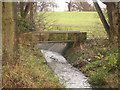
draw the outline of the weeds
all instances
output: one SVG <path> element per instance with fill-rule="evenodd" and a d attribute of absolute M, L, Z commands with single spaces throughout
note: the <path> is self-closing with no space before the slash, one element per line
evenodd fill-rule
<path fill-rule="evenodd" d="M 118 76 L 118 69 L 117 65 L 118 55 L 118 49 L 116 44 L 115 43 L 113 44 L 114 43 L 109 43 L 108 40 L 102 39 L 95 40 L 94 38 L 94 40 L 86 41 L 86 43 L 82 44 L 79 46 L 74 47 L 67 51 L 66 56 L 68 61 L 74 65 L 72 66 L 77 66 L 77 68 L 81 70 L 85 75 L 89 77 L 88 81 L 92 84 L 94 85 L 98 85 L 100 87 L 114 88 L 118 88 L 119 87 L 118 84 L 120 84 L 120 82 Z M 89 63 L 84 64 L 82 63 L 87 62 Z M 71 52 L 74 51 L 74 53 Z"/>
<path fill-rule="evenodd" d="M 35 51 L 28 49 L 30 48 L 21 47 L 20 52 L 20 58 L 17 64 L 15 65 L 10 66 L 8 61 L 8 64 L 3 66 L 3 76 L 2 74 L 3 82 L 3 88 L 62 88 L 65 87 L 61 85 L 56 77 L 46 64 L 45 60 L 44 60 L 43 56 L 39 50 L 38 52 L 38 50 L 34 52 Z"/>
<path fill-rule="evenodd" d="M 82 70 L 84 72 L 85 72 L 93 68 L 95 68 L 101 66 L 101 61 L 99 60 L 97 60 L 85 66 Z"/>
<path fill-rule="evenodd" d="M 98 69 L 95 73 L 94 71 L 92 72 L 91 73 L 88 81 L 92 84 L 98 84 L 96 85 L 100 84 L 98 85 L 104 84 L 105 80 L 105 76 L 109 74 L 108 73 L 107 71 L 102 69 Z"/>

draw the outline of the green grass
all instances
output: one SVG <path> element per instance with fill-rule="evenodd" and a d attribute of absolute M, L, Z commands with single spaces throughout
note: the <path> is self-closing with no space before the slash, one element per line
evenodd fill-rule
<path fill-rule="evenodd" d="M 46 18 L 46 22 L 47 20 L 51 25 L 52 23 L 52 29 L 50 30 L 74 30 L 72 31 L 76 30 L 74 31 L 78 30 L 76 31 L 88 32 L 88 37 L 95 37 L 102 36 L 100 37 L 106 36 L 106 34 L 103 26 L 101 22 L 97 13 L 98 12 L 46 12 L 46 16 L 49 16 Z"/>

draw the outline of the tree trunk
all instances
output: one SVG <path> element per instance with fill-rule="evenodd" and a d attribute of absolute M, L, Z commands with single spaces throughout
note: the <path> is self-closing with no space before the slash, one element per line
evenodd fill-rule
<path fill-rule="evenodd" d="M 119 82 L 120 82 L 120 79 L 119 80 L 120 77 L 120 3 L 119 1 L 118 7 L 119 11 L 118 12 L 118 59 L 117 63 L 118 71 L 118 76 Z M 118 87 L 119 89 L 120 87 L 120 83 L 119 84 Z"/>
<path fill-rule="evenodd" d="M 33 16 L 34 17 L 33 15 L 35 14 L 33 14 L 34 10 L 34 6 L 33 5 L 35 4 L 31 2 L 30 5 L 30 21 L 33 22 L 34 22 Z"/>
<path fill-rule="evenodd" d="M 15 42 L 14 49 L 16 53 L 14 57 L 14 61 L 16 64 L 17 60 L 21 59 L 20 58 L 19 48 L 19 44 L 20 42 L 19 41 L 20 31 L 18 27 L 17 28 L 18 22 L 17 21 L 19 17 L 17 13 L 18 11 L 16 7 L 17 7 L 17 2 L 14 2 L 13 5 L 14 9 L 13 13 L 14 11 L 15 24 Z"/>
<path fill-rule="evenodd" d="M 24 17 L 24 2 L 20 2 L 20 13 L 21 17 Z"/>
<path fill-rule="evenodd" d="M 3 2 L 2 5 L 2 15 L 3 13 L 2 17 L 3 15 L 2 20 L 2 27 L 3 27 L 2 31 L 2 35 L 3 49 L 3 64 L 7 63 L 9 61 L 10 62 L 14 62 L 11 60 L 13 60 L 16 49 L 16 23 L 15 19 L 16 21 L 15 16 L 14 7 L 14 3 L 12 2 Z"/>
<path fill-rule="evenodd" d="M 107 2 L 105 3 L 107 6 L 107 7 L 108 20 L 109 20 L 111 35 L 112 33 L 113 37 L 113 38 L 117 36 L 118 32 L 118 11 L 119 13 L 118 8 L 118 3 L 116 2 Z"/>
<path fill-rule="evenodd" d="M 108 24 L 102 11 L 98 3 L 99 2 L 94 2 L 95 7 L 101 20 L 106 31 L 110 39 L 111 36 L 110 29 L 110 28 Z"/>
<path fill-rule="evenodd" d="M 68 11 L 71 11 L 71 6 L 69 2 L 68 5 Z"/>
<path fill-rule="evenodd" d="M 69 2 L 65 2 L 69 5 L 67 5 L 68 7 L 68 11 L 71 11 L 71 4 L 73 3 Z"/>
<path fill-rule="evenodd" d="M 119 3 L 119 8 L 118 21 L 118 41 L 119 51 L 119 55 L 120 53 L 120 1 Z M 119 57 L 119 59 L 120 59 L 120 58 Z"/>
<path fill-rule="evenodd" d="M 20 9 L 21 17 L 25 19 L 27 16 L 30 10 L 30 5 L 31 7 L 30 3 L 32 2 L 20 2 Z"/>
<path fill-rule="evenodd" d="M 31 2 L 27 2 L 24 12 L 24 14 L 23 18 L 26 18 L 30 10 Z"/>
<path fill-rule="evenodd" d="M 0 21 L 0 68 L 3 68 L 1 67 L 2 65 L 2 21 Z M 0 12 L 2 12 L 2 2 L 0 2 Z M 2 20 L 2 13 L 0 13 L 0 20 Z M 1 82 L 3 80 L 1 79 L 0 79 Z M 3 83 L 0 83 L 1 87 L 2 85 L 1 84 Z"/>

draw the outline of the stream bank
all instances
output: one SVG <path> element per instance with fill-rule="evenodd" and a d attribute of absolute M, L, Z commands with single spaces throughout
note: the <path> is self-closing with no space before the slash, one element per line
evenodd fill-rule
<path fill-rule="evenodd" d="M 118 88 L 120 85 L 118 74 L 117 61 L 118 53 L 117 42 L 115 43 L 110 43 L 108 39 L 104 38 L 98 38 L 94 39 L 87 39 L 85 43 L 79 45 L 71 48 L 67 50 L 67 51 L 64 55 L 64 56 L 70 64 L 77 68 L 84 73 L 84 75 L 88 77 L 88 80 L 90 84 L 91 84 L 93 88 Z"/>

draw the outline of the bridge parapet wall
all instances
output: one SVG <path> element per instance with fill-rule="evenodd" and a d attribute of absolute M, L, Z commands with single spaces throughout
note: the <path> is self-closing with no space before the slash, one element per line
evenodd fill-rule
<path fill-rule="evenodd" d="M 72 31 L 45 31 L 43 32 L 32 32 L 26 33 L 22 35 L 22 40 L 23 38 L 24 43 L 28 41 L 31 42 L 38 42 L 36 43 L 41 42 L 52 42 L 52 41 L 57 43 L 58 42 L 62 42 L 60 43 L 65 42 L 74 42 L 78 43 L 83 42 L 85 41 L 87 37 L 87 33 L 86 32 Z"/>
<path fill-rule="evenodd" d="M 35 37 L 39 38 L 39 41 L 43 42 L 42 41 L 44 42 L 45 40 L 46 42 L 49 41 L 47 42 L 52 41 L 57 41 L 55 42 L 59 41 L 63 42 L 61 41 L 66 42 L 68 41 L 69 43 L 69 41 L 72 42 L 82 42 L 86 40 L 87 34 L 86 32 L 80 32 L 76 31 L 78 32 L 71 31 L 73 32 L 69 31 L 60 31 L 62 32 L 58 31 L 59 32 L 55 31 L 51 31 L 53 32 L 41 32 L 38 34 L 39 33 L 35 34 L 34 33 Z"/>

